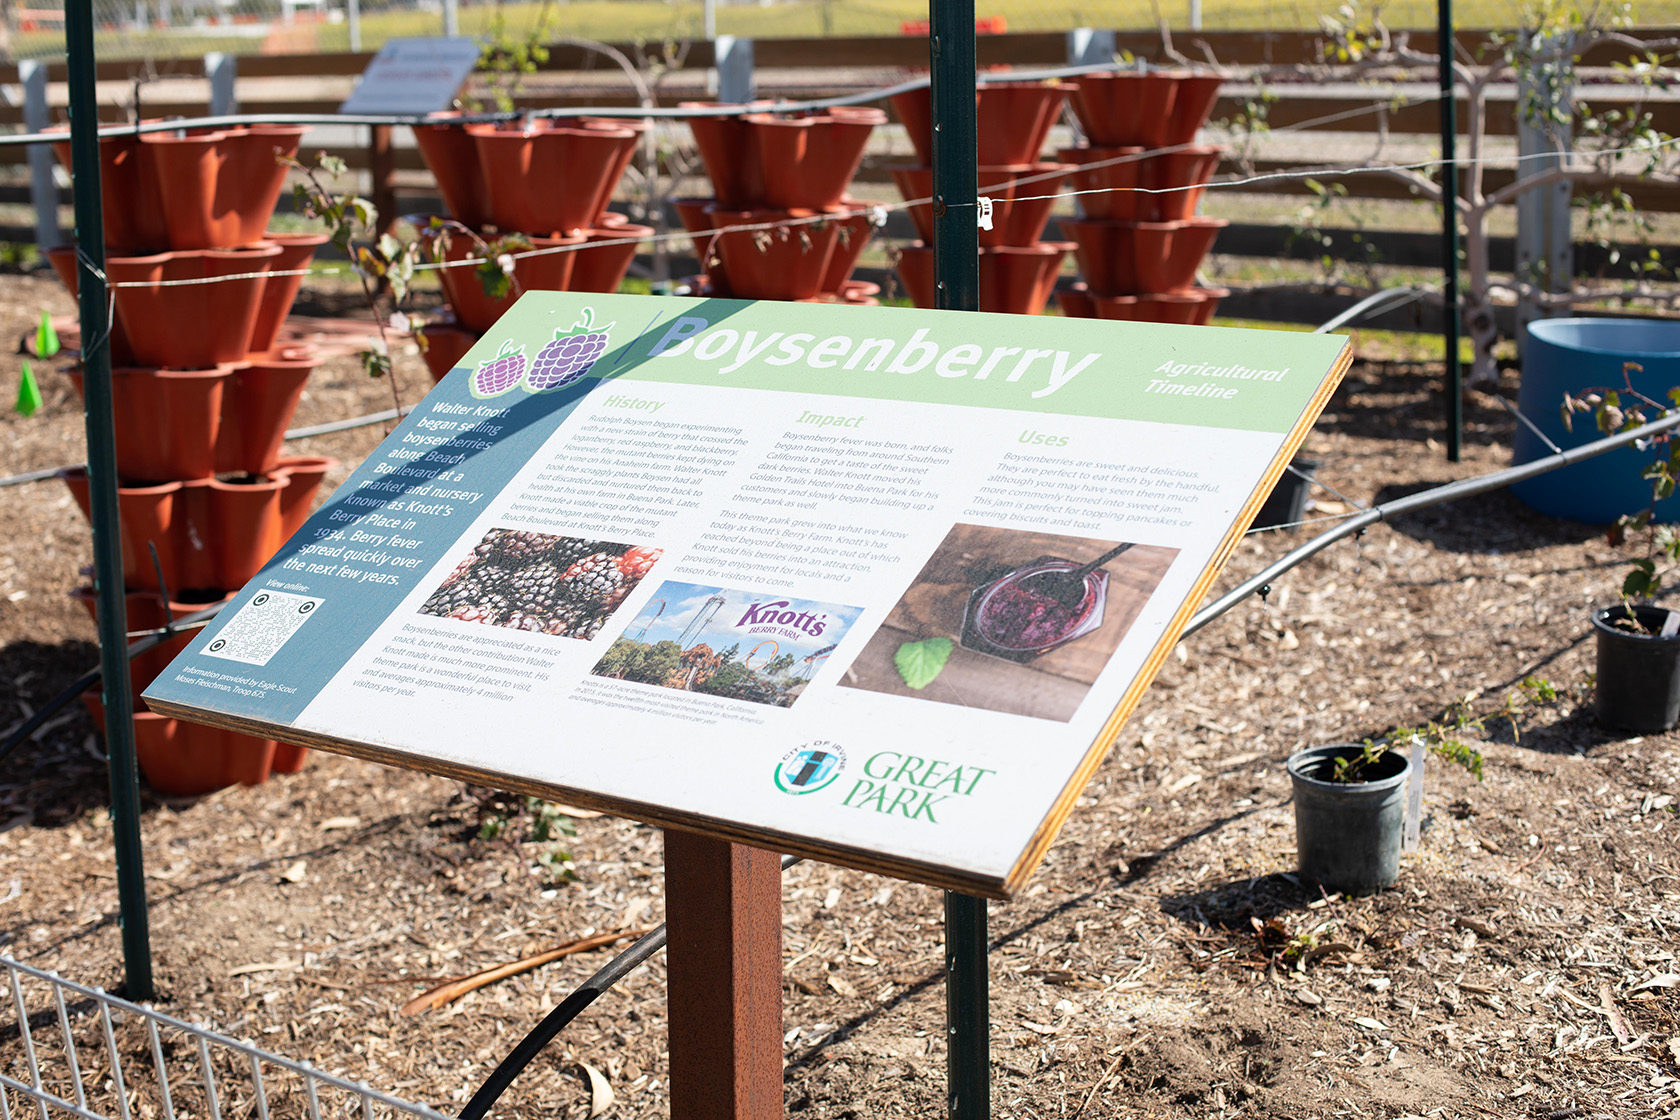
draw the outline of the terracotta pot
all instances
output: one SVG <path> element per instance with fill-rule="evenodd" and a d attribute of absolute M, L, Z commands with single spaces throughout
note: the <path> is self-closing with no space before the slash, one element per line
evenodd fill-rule
<path fill-rule="evenodd" d="M 1097 318 L 1094 300 L 1087 286 L 1083 282 L 1074 284 L 1071 288 L 1057 289 L 1056 296 L 1064 316 L 1071 318 Z"/>
<path fill-rule="evenodd" d="M 148 133 L 140 138 L 154 172 L 167 226 L 168 248 L 178 250 L 227 249 L 248 246 L 261 241 L 285 181 L 286 168 L 279 160 L 294 157 L 304 131 L 302 127 L 261 126 L 203 133 Z"/>
<path fill-rule="evenodd" d="M 1004 81 L 986 83 L 977 89 L 978 140 L 977 162 L 982 166 L 1035 164 L 1072 88 L 1059 82 Z M 894 95 L 890 100 L 896 114 L 902 122 L 923 166 L 932 164 L 931 94 L 928 87 Z"/>
<path fill-rule="evenodd" d="M 168 230 L 156 176 L 152 168 L 149 149 L 142 146 L 139 135 L 100 138 L 102 219 L 107 254 L 116 255 L 156 252 L 169 247 Z M 51 145 L 65 170 L 73 174 L 71 146 L 68 139 Z M 68 125 L 50 127 L 45 131 L 69 133 Z"/>
<path fill-rule="evenodd" d="M 49 247 L 44 253 L 59 279 L 74 299 L 79 295 L 79 280 L 75 245 Z M 120 317 L 113 316 L 110 329 L 110 353 L 113 366 L 128 366 L 134 363 L 133 351 Z"/>
<path fill-rule="evenodd" d="M 1019 314 L 1039 314 L 1054 288 L 1063 258 L 1072 245 L 1058 242 L 1020 247 L 999 247 L 980 250 L 980 311 Z M 916 306 L 926 308 L 934 307 L 933 252 L 931 246 L 918 243 L 901 250 L 898 273 Z"/>
<path fill-rule="evenodd" d="M 561 252 L 519 258 L 515 266 L 515 282 L 507 295 L 498 298 L 487 295 L 474 267 L 466 266 L 441 269 L 439 275 L 445 294 L 461 325 L 479 333 L 489 331 L 525 290 L 569 290 L 577 252 Z M 476 257 L 481 251 L 471 238 L 457 232 L 448 238 L 443 254 L 445 261 L 462 261 Z M 540 249 L 583 244 L 583 235 L 555 237 L 530 237 L 533 247 Z"/>
<path fill-rule="evenodd" d="M 272 472 L 235 483 L 213 478 L 171 482 L 147 487 L 119 487 L 119 513 L 126 587 L 131 590 L 161 590 L 147 545 L 155 544 L 164 581 L 174 596 L 205 588 L 238 588 L 250 580 L 286 539 L 288 522 L 302 523 L 324 470 L 317 461 L 300 464 L 295 474 L 284 460 Z M 74 468 L 61 474 L 85 516 L 88 511 L 88 484 L 84 468 Z"/>
<path fill-rule="evenodd" d="M 285 430 L 289 426 L 311 372 L 320 364 L 320 356 L 309 348 L 300 348 L 252 356 L 250 362 L 234 374 L 225 393 L 220 432 L 215 447 L 215 471 L 223 473 L 261 474 L 278 468 Z"/>
<path fill-rule="evenodd" d="M 273 773 L 291 774 L 299 772 L 306 764 L 310 752 L 308 748 L 299 745 L 276 742 L 271 769 Z"/>
<path fill-rule="evenodd" d="M 628 221 L 627 216 L 616 214 L 608 209 L 612 194 L 634 157 L 637 147 L 653 126 L 651 119 L 581 117 L 575 119 L 578 125 L 585 128 L 607 131 L 631 131 L 635 136 L 635 141 L 625 147 L 609 177 L 610 186 L 601 202 L 601 208 L 592 218 L 591 225 L 599 228 L 623 224 Z"/>
<path fill-rule="evenodd" d="M 127 631 L 133 632 L 162 628 L 173 618 L 177 621 L 210 605 L 230 598 L 233 593 L 216 591 L 197 597 L 169 602 L 167 613 L 162 596 L 155 591 L 125 592 L 125 615 Z M 180 632 L 147 651 L 129 660 L 132 690 L 136 697 L 185 649 L 198 631 L 193 629 Z M 98 597 L 94 587 L 88 586 L 74 590 L 70 595 L 79 601 L 97 624 L 98 617 Z"/>
<path fill-rule="evenodd" d="M 745 120 L 745 115 L 771 103 L 758 102 L 731 106 L 737 112 L 727 116 L 687 118 L 697 148 L 713 187 L 717 205 L 727 209 L 744 209 L 762 205 L 764 190 L 761 161 L 757 145 L 758 131 Z M 723 104 L 711 102 L 682 102 L 679 108 L 714 108 Z"/>
<path fill-rule="evenodd" d="M 1124 72 L 1081 75 L 1075 78 L 1072 104 L 1089 141 L 1098 146 L 1140 146 L 1152 148 L 1189 144 L 1206 121 L 1218 96 L 1221 78 L 1185 72 L 1158 71 L 1146 73 Z"/>
<path fill-rule="evenodd" d="M 1136 274 L 1141 291 L 1152 293 L 1173 292 L 1188 288 L 1194 283 L 1195 273 L 1212 246 L 1220 229 L 1229 224 L 1226 220 L 1207 218 L 1192 218 L 1179 222 L 1138 223 L 1135 236 Z"/>
<path fill-rule="evenodd" d="M 846 280 L 840 286 L 837 293 L 843 302 L 870 305 L 879 305 L 880 284 L 868 281 Z"/>
<path fill-rule="evenodd" d="M 185 369 L 201 369 L 243 359 L 248 352 L 266 280 L 263 274 L 281 254 L 280 246 L 266 244 L 251 249 L 179 251 L 140 257 L 112 257 L 107 260 L 106 272 L 112 283 L 116 312 L 121 319 L 132 351 L 132 364 Z M 167 282 L 246 274 L 259 273 L 246 279 L 174 286 Z M 137 287 L 116 286 L 132 283 L 144 285 Z"/>
<path fill-rule="evenodd" d="M 727 272 L 719 256 L 715 253 L 712 238 L 703 236 L 692 236 L 693 250 L 703 272 L 710 282 L 711 295 L 726 297 L 732 294 Z M 692 235 L 706 234 L 716 228 L 710 213 L 716 200 L 697 198 L 672 199 L 671 204 L 685 230 Z"/>
<path fill-rule="evenodd" d="M 112 394 L 115 431 L 118 476 L 133 483 L 209 477 L 215 472 L 217 445 L 233 379 L 244 365 L 233 363 L 202 370 L 167 370 L 151 368 L 112 368 Z M 79 369 L 68 373 L 79 395 L 84 389 L 83 375 Z"/>
<path fill-rule="evenodd" d="M 746 120 L 757 133 L 757 151 L 762 164 L 763 195 L 753 206 L 782 209 L 822 209 L 839 203 L 857 170 L 874 127 L 887 121 L 885 112 L 856 110 L 842 113 L 822 111 L 799 117 L 782 117 L 765 114 L 747 115 Z"/>
<path fill-rule="evenodd" d="M 234 784 L 259 785 L 270 777 L 276 742 L 138 710 L 133 715 L 136 757 L 140 769 L 152 791 L 165 796 L 183 797 L 200 796 Z M 105 727 L 104 709 L 97 692 L 87 692 L 82 698 L 102 734 Z"/>
<path fill-rule="evenodd" d="M 744 299 L 805 300 L 819 295 L 838 236 L 838 226 L 833 222 L 813 223 L 775 231 L 729 230 L 724 227 L 773 223 L 818 216 L 819 212 L 806 210 L 765 210 L 733 211 L 717 207 L 711 217 L 723 231 L 716 236 L 716 248 L 727 269 L 735 297 Z"/>
<path fill-rule="evenodd" d="M 1179 222 L 1153 223 L 1083 220 L 1063 220 L 1060 227 L 1076 242 L 1080 271 L 1093 295 L 1108 296 L 1171 292 L 1191 286 L 1195 273 L 1225 221 L 1208 218 L 1194 218 Z"/>
<path fill-rule="evenodd" d="M 1086 146 L 1059 150 L 1058 158 L 1077 167 L 1071 176 L 1070 189 L 1099 193 L 1081 194 L 1076 199 L 1087 219 L 1101 220 L 1136 221 L 1145 198 L 1137 189 L 1142 185 L 1143 154 L 1146 149 L 1139 147 Z"/>
<path fill-rule="evenodd" d="M 1149 155 L 1140 147 L 1085 147 L 1060 150 L 1061 158 L 1081 165 L 1072 177 L 1074 190 L 1099 192 L 1077 196 L 1086 217 L 1099 220 L 1145 221 L 1179 221 L 1193 216 L 1204 189 L 1220 160 L 1221 148 L 1202 146 Z"/>
<path fill-rule="evenodd" d="M 459 364 L 460 360 L 480 338 L 480 334 L 451 323 L 428 323 L 418 331 L 425 340 L 424 359 L 435 383 L 440 380 Z"/>
<path fill-rule="evenodd" d="M 1189 325 L 1206 325 L 1211 319 L 1221 299 L 1230 294 L 1225 288 L 1195 288 L 1188 291 L 1141 295 L 1090 297 L 1098 318 L 1114 320 L 1140 321 Z"/>
<path fill-rule="evenodd" d="M 118 474 L 132 484 L 209 478 L 216 473 L 262 473 L 276 466 L 284 436 L 309 375 L 321 359 L 305 347 L 279 353 L 255 355 L 251 361 L 198 370 L 122 368 L 112 370 Z M 81 371 L 69 372 L 79 394 L 84 389 Z"/>
<path fill-rule="evenodd" d="M 544 127 L 540 128 L 469 125 L 467 131 L 477 146 L 490 221 L 502 230 L 547 235 L 571 234 L 587 229 L 607 206 L 637 134 L 627 129 Z"/>
<path fill-rule="evenodd" d="M 313 508 L 315 496 L 323 479 L 339 464 L 336 459 L 320 456 L 294 456 L 280 459 L 269 473 L 269 477 L 285 479 L 286 484 L 280 495 L 281 543 L 291 538 L 307 519 Z"/>
<path fill-rule="evenodd" d="M 265 283 L 249 345 L 251 351 L 267 351 L 274 347 L 304 278 L 300 271 L 308 268 L 317 249 L 330 239 L 327 234 L 283 234 L 269 232 L 264 239 L 279 246 L 281 251 L 270 266 L 271 273 L 299 272 L 299 275 L 281 276 L 271 275 Z"/>
<path fill-rule="evenodd" d="M 980 193 L 993 199 L 993 229 L 978 231 L 981 247 L 1030 246 L 1039 241 L 1047 224 L 1064 178 L 1076 169 L 1073 163 L 1042 162 L 1017 166 L 982 166 L 979 170 Z M 932 168 L 920 166 L 893 166 L 890 170 L 901 195 L 906 200 L 929 198 L 932 193 Z M 911 207 L 909 213 L 922 240 L 931 243 L 933 220 L 932 205 Z"/>
<path fill-rule="evenodd" d="M 653 236 L 656 231 L 651 227 L 626 223 L 587 231 L 588 246 L 571 254 L 575 258 L 569 291 L 613 293 L 618 291 L 635 257 L 639 240 Z"/>
<path fill-rule="evenodd" d="M 831 294 L 842 294 L 860 255 L 874 232 L 868 209 L 880 204 L 872 202 L 847 199 L 842 204 L 847 210 L 861 211 L 835 221 L 838 235 L 821 283 L 821 292 Z"/>
<path fill-rule="evenodd" d="M 629 216 L 623 213 L 607 209 L 596 219 L 595 228 L 618 228 L 629 224 Z"/>
<path fill-rule="evenodd" d="M 477 230 L 490 220 L 477 145 L 464 126 L 458 123 L 418 124 L 413 129 L 415 140 L 424 161 L 434 177 L 446 208 L 454 219 Z M 428 120 L 445 121 L 461 116 L 458 110 L 428 114 Z"/>

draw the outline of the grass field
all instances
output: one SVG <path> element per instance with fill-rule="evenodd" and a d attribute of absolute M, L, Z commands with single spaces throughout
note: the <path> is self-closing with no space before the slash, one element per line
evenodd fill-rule
<path fill-rule="evenodd" d="M 719 33 L 758 38 L 897 35 L 903 23 L 927 18 L 927 0 L 784 0 L 769 4 L 720 4 L 716 15 Z M 552 36 L 572 36 L 609 41 L 689 39 L 703 35 L 703 5 L 691 0 L 574 0 L 552 6 L 549 27 Z M 1188 28 L 1189 0 L 1154 3 L 1144 0 L 977 0 L 977 15 L 1004 19 L 1010 31 L 1059 30 L 1074 27 L 1148 28 L 1164 18 L 1174 29 Z M 248 53 L 260 50 L 261 38 L 228 36 L 206 27 L 139 33 L 114 29 L 100 34 L 95 47 L 102 58 L 191 56 L 214 50 Z M 1203 0 L 1203 26 L 1212 29 L 1311 29 L 1330 5 L 1285 0 Z M 389 38 L 441 34 L 441 15 L 436 11 L 367 11 L 362 18 L 362 48 L 370 51 Z M 1524 5 L 1514 0 L 1459 0 L 1454 9 L 1458 26 L 1468 28 L 1511 26 L 1519 22 Z M 1393 0 L 1381 8 L 1390 27 L 1434 27 L 1437 10 L 1432 0 Z M 62 52 L 62 36 L 56 30 L 15 34 L 14 49 L 21 58 Z M 1680 0 L 1656 0 L 1635 6 L 1636 21 L 1645 26 L 1680 21 Z M 321 24 L 309 51 L 342 51 L 350 49 L 347 25 Z M 479 35 L 491 22 L 493 6 L 461 4 L 461 33 Z M 506 5 L 510 31 L 535 25 L 541 5 L 530 1 Z"/>

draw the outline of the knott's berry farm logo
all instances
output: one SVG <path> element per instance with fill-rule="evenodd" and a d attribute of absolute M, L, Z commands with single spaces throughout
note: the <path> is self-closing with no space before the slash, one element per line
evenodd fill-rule
<path fill-rule="evenodd" d="M 829 614 L 803 610 L 792 610 L 792 600 L 785 599 L 766 603 L 761 601 L 752 603 L 734 626 L 750 634 L 779 633 L 792 637 L 806 636 L 819 638 L 830 625 Z"/>
<path fill-rule="evenodd" d="M 816 792 L 832 784 L 840 775 L 846 765 L 846 754 L 843 748 L 833 742 L 818 740 L 793 749 L 783 756 L 775 770 L 774 780 L 780 790 L 791 795 L 803 795 Z"/>
<path fill-rule="evenodd" d="M 524 345 L 516 345 L 512 339 L 504 341 L 497 355 L 479 363 L 470 376 L 469 387 L 474 396 L 482 399 L 499 396 L 517 388 L 533 394 L 557 391 L 584 377 L 607 349 L 612 322 L 598 328 L 593 325 L 593 309 L 583 308 L 581 320 L 568 331 L 557 331 L 554 340 L 543 346 L 532 360 L 527 359 Z"/>

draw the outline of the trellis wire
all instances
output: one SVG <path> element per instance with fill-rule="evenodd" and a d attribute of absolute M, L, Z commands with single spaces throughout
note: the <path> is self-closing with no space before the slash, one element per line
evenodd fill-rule
<path fill-rule="evenodd" d="M 341 1112 L 334 1097 L 333 1113 L 368 1120 L 448 1120 L 430 1107 L 273 1053 L 200 1024 L 194 1024 L 0 955 L 8 980 L 22 1053 L 0 1061 L 0 1120 L 23 1120 L 11 1098 L 15 1092 L 34 1104 L 42 1120 L 65 1114 L 84 1120 L 133 1120 L 135 1109 L 130 1097 L 149 1092 L 163 1120 L 176 1120 L 185 1093 L 191 1105 L 185 1111 L 212 1120 L 252 1115 L 258 1120 L 271 1118 L 269 1094 L 293 1079 L 300 1082 L 309 1120 L 323 1118 L 322 1089 L 349 1096 L 352 1107 Z M 117 1030 L 132 1021 L 144 1031 L 153 1069 L 125 1068 Z M 48 1006 L 31 1014 L 25 992 L 25 979 L 32 991 L 46 985 Z M 104 1075 L 83 1061 L 83 1052 L 102 1045 L 109 1070 Z M 58 1039 L 53 1040 L 47 1030 L 56 1018 Z M 171 1060 L 171 1051 L 182 1042 L 186 1050 Z M 265 1064 L 281 1076 L 265 1076 Z M 78 1044 L 77 1027 L 85 1033 Z"/>

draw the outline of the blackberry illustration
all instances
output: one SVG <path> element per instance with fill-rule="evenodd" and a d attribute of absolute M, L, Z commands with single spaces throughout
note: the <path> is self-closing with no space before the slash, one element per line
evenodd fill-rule
<path fill-rule="evenodd" d="M 524 383 L 527 390 L 533 393 L 553 391 L 575 382 L 586 374 L 605 351 L 609 340 L 608 332 L 616 324 L 610 323 L 598 328 L 592 325 L 593 309 L 583 308 L 581 320 L 568 331 L 556 333 L 555 338 L 540 350 L 524 375 Z"/>
<path fill-rule="evenodd" d="M 510 338 L 505 341 L 496 357 L 479 363 L 470 377 L 469 388 L 474 396 L 484 398 L 499 396 L 513 389 L 525 376 L 528 365 L 523 346 L 516 346 Z"/>

